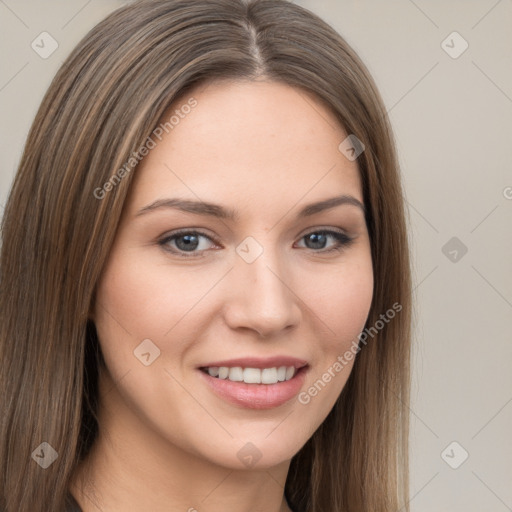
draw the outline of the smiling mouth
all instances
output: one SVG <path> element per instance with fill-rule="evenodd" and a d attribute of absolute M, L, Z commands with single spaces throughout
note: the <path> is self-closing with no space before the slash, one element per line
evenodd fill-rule
<path fill-rule="evenodd" d="M 256 410 L 272 409 L 284 405 L 295 397 L 303 386 L 310 366 L 303 361 L 296 360 L 295 365 L 255 368 L 255 366 L 263 366 L 260 361 L 255 361 L 248 362 L 248 366 L 208 366 L 198 367 L 199 374 L 204 377 L 204 381 L 217 396 L 236 406 Z M 289 358 L 286 363 L 294 362 Z M 242 363 L 237 361 L 238 365 Z M 268 364 L 272 364 L 269 360 Z"/>
<path fill-rule="evenodd" d="M 274 367 L 259 369 L 261 368 L 225 367 L 202 367 L 200 370 L 212 377 L 222 380 L 228 380 L 232 382 L 242 382 L 248 384 L 277 384 L 281 382 L 285 382 L 290 380 L 301 370 L 291 366 L 286 366 Z"/>

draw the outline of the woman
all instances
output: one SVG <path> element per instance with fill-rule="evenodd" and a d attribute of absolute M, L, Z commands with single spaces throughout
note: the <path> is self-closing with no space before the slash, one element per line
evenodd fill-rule
<path fill-rule="evenodd" d="M 409 393 L 410 278 L 404 206 L 392 134 L 382 100 L 366 68 L 342 37 L 309 11 L 282 0 L 153 0 L 136 2 L 111 14 L 85 37 L 59 70 L 35 118 L 4 215 L 0 273 L 2 422 L 0 503 L 6 512 L 151 510 L 340 512 L 408 510 L 407 406 Z"/>

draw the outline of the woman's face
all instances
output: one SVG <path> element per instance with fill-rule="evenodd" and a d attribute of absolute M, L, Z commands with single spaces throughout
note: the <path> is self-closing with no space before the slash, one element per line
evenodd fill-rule
<path fill-rule="evenodd" d="M 172 445 L 193 456 L 228 468 L 270 467 L 288 460 L 302 447 L 328 415 L 347 380 L 354 362 L 343 355 L 355 346 L 370 309 L 373 285 L 370 245 L 362 204 L 363 198 L 357 160 L 350 160 L 337 148 L 347 136 L 329 110 L 308 93 L 276 82 L 218 82 L 203 86 L 175 104 L 163 121 L 174 115 L 173 121 L 151 138 L 157 143 L 138 166 L 116 239 L 99 285 L 93 314 L 108 372 L 119 399 L 116 407 L 105 411 L 122 428 L 146 429 L 149 451 Z"/>

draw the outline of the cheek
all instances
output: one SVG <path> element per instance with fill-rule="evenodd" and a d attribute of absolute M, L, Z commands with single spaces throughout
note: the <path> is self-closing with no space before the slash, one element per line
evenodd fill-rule
<path fill-rule="evenodd" d="M 171 320 L 154 306 L 160 302 L 157 292 L 160 288 L 155 286 L 150 275 L 134 262 L 126 258 L 119 258 L 114 253 L 102 276 L 97 291 L 94 312 L 94 321 L 98 335 L 100 345 L 108 368 L 114 380 L 120 379 L 127 371 L 140 370 L 141 364 L 134 358 L 134 350 L 145 340 L 159 340 L 162 331 L 170 328 Z"/>
<path fill-rule="evenodd" d="M 316 276 L 304 290 L 304 296 L 308 297 L 307 302 L 312 307 L 323 335 L 320 339 L 324 345 L 324 351 L 328 351 L 331 356 L 333 352 L 343 350 L 355 340 L 363 329 L 370 310 L 373 296 L 373 275 L 371 257 L 356 260 L 340 266 L 336 272 L 327 272 Z"/>
<path fill-rule="evenodd" d="M 317 346 L 312 372 L 308 377 L 302 392 L 298 396 L 299 407 L 304 407 L 303 411 L 312 419 L 310 436 L 323 421 L 331 410 L 344 387 L 353 368 L 358 351 L 359 336 L 363 329 L 370 310 L 373 294 L 373 272 L 370 258 L 363 257 L 341 266 L 336 273 L 331 272 L 320 279 L 315 280 L 315 285 L 306 291 L 309 304 L 314 305 L 313 311 L 319 331 L 315 339 Z"/>
<path fill-rule="evenodd" d="M 132 378 L 144 368 L 136 358 L 137 352 L 148 346 L 159 355 L 155 365 L 177 369 L 190 347 L 190 341 L 209 318 L 208 311 L 204 312 L 202 299 L 214 283 L 212 276 L 198 277 L 198 271 L 181 268 L 172 272 L 169 268 L 161 264 L 125 254 L 114 256 L 106 268 L 98 287 L 94 319 L 101 347 L 108 367 L 114 378 L 119 378 L 129 369 L 132 373 Z M 145 387 L 150 384 L 145 373 L 139 376 Z"/>
<path fill-rule="evenodd" d="M 205 292 L 196 288 L 194 279 L 170 279 L 165 277 L 165 269 L 158 265 L 151 264 L 143 265 L 135 259 L 125 257 L 114 259 L 105 272 L 98 288 L 95 316 L 97 328 L 111 327 L 117 330 L 122 329 L 126 338 L 127 335 L 161 338 L 187 310 L 188 303 L 199 294 Z"/>

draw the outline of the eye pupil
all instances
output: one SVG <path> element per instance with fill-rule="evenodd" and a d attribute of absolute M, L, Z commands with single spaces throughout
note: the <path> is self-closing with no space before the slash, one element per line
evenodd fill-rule
<path fill-rule="evenodd" d="M 336 251 L 340 252 L 345 247 L 350 245 L 352 239 L 343 234 L 336 231 L 328 230 L 320 230 L 312 232 L 302 237 L 307 248 L 320 254 L 329 253 Z M 169 252 L 183 256 L 202 256 L 208 249 L 198 250 L 201 237 L 211 241 L 213 241 L 208 235 L 192 231 L 177 233 L 166 238 L 159 242 L 162 247 Z M 334 246 L 330 249 L 326 249 L 329 237 L 335 241 Z"/>
<path fill-rule="evenodd" d="M 314 246 L 308 248 L 316 249 L 320 249 L 324 248 L 326 240 L 326 235 L 323 233 L 312 233 L 306 236 L 306 241 L 312 241 Z M 314 245 L 317 244 L 319 245 Z"/>
<path fill-rule="evenodd" d="M 188 235 L 182 235 L 178 237 L 175 239 L 176 245 L 180 250 L 193 250 L 197 248 L 199 242 L 198 241 L 198 237 L 195 235 L 186 234 Z M 184 244 L 180 247 L 180 240 L 184 240 Z"/>

